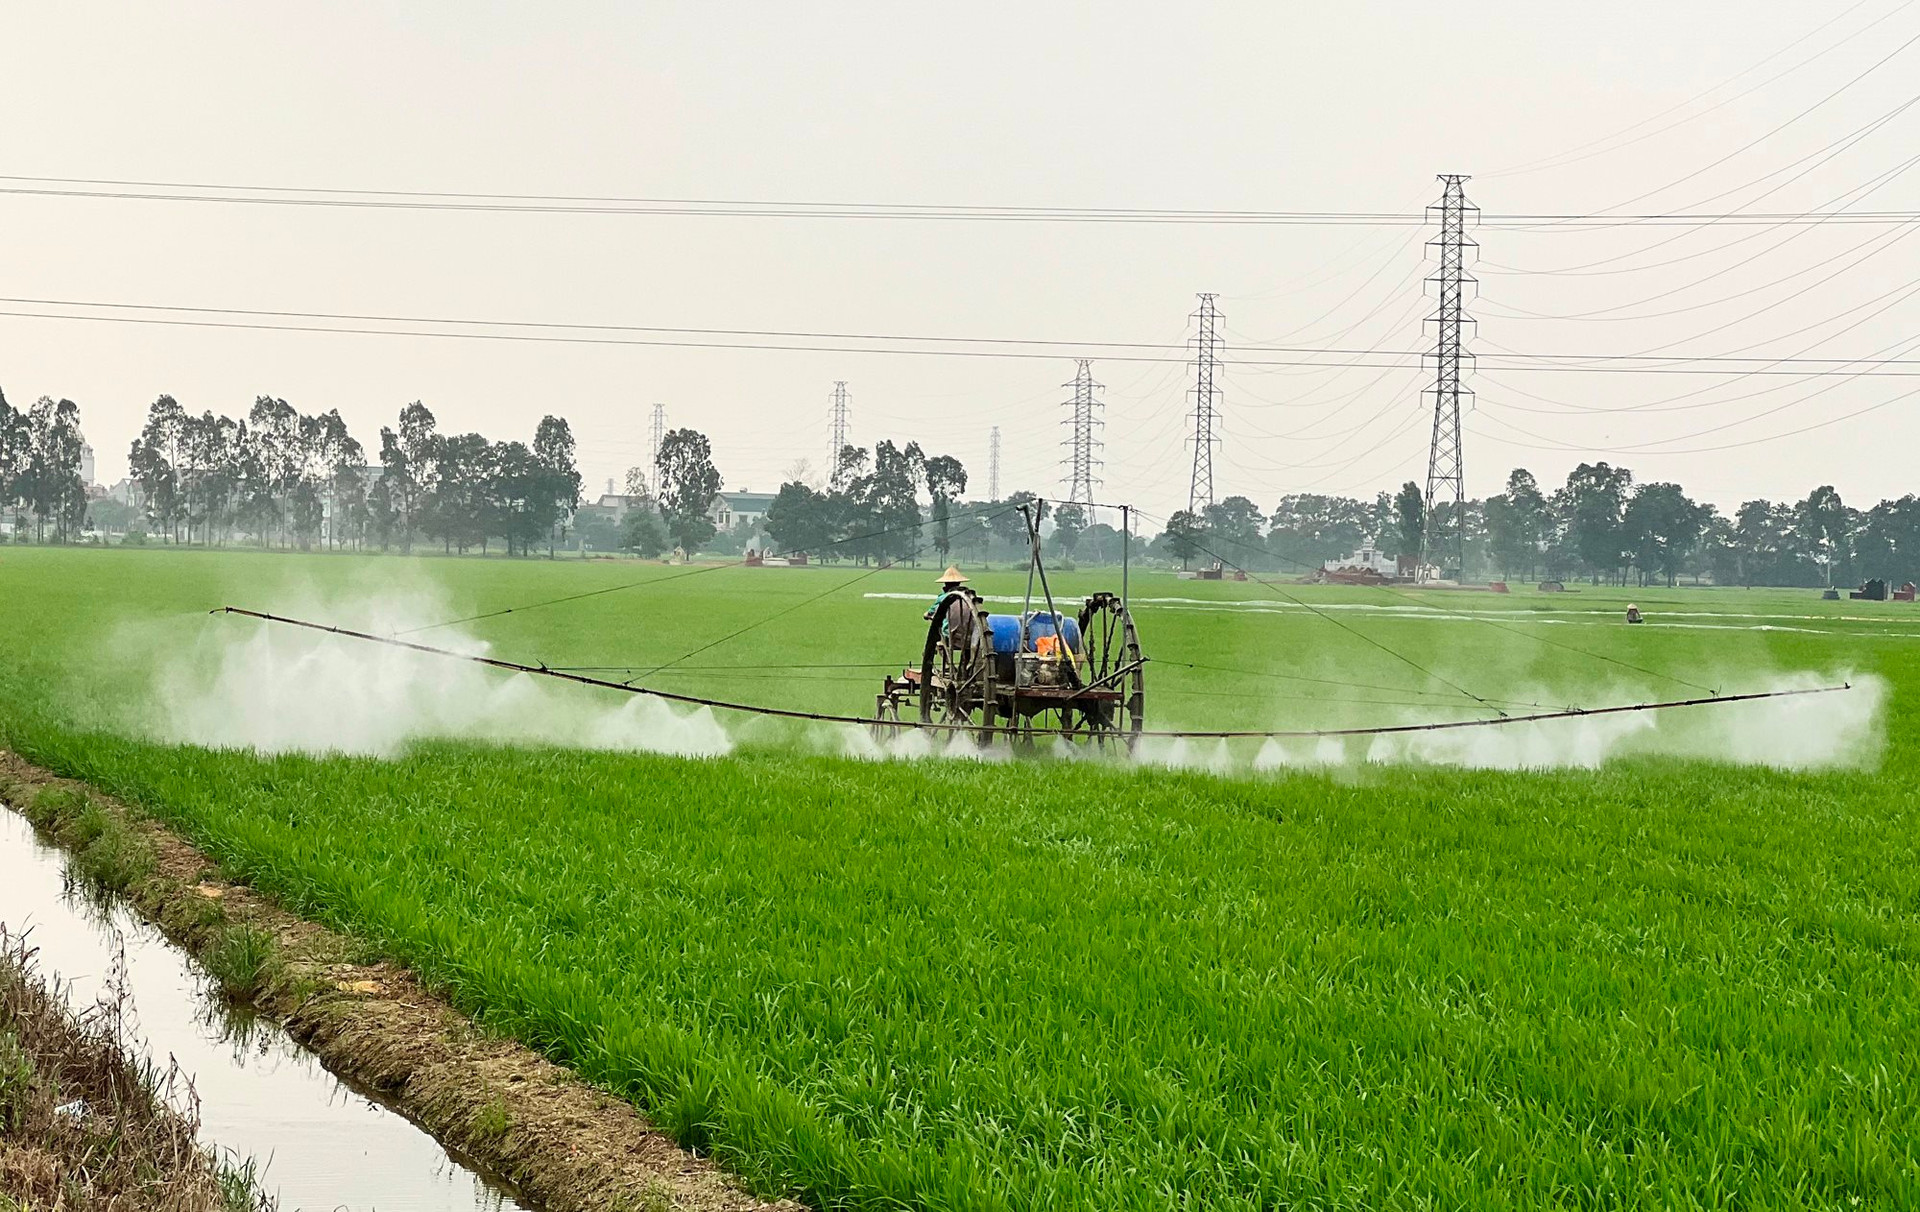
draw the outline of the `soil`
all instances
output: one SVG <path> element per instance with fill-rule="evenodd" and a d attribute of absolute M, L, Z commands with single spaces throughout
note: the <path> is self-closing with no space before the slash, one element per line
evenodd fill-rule
<path fill-rule="evenodd" d="M 423 986 L 411 971 L 391 964 L 351 962 L 357 950 L 349 938 L 288 912 L 260 893 L 224 879 L 209 858 L 160 824 L 81 783 L 65 780 L 0 748 L 0 798 L 22 807 L 46 787 L 74 790 L 146 838 L 156 855 L 155 874 L 123 892 L 176 943 L 201 956 L 234 923 L 268 930 L 278 942 L 285 973 L 252 996 L 254 1008 L 273 1017 L 342 1079 L 375 1092 L 450 1149 L 473 1160 L 549 1212 L 674 1209 L 716 1212 L 800 1212 L 793 1201 L 767 1202 L 744 1190 L 737 1180 L 652 1127 L 632 1105 L 599 1090 L 516 1041 L 491 1036 Z"/>

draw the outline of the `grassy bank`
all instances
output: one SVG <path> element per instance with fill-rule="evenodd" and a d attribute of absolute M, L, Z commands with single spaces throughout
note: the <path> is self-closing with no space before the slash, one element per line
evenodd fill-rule
<path fill-rule="evenodd" d="M 224 1165 L 199 1145 L 180 1078 L 134 1059 L 123 1047 L 119 1027 L 128 1009 L 110 1001 L 78 1011 L 64 1004 L 36 971 L 29 937 L 0 936 L 0 1209 L 64 1209 L 73 1212 L 253 1212 L 273 1206 L 255 1188 L 248 1173 Z"/>
<path fill-rule="evenodd" d="M 1256 777 L 1121 767 L 851 762 L 776 745 L 705 759 L 440 741 L 385 758 L 220 751 L 153 740 L 152 664 L 199 642 L 207 605 L 292 594 L 265 581 L 387 576 L 339 562 L 186 553 L 33 553 L 0 564 L 0 585 L 24 642 L 0 658 L 0 732 L 21 752 L 139 802 L 192 837 L 228 871 L 412 964 L 479 1018 L 569 1062 L 769 1190 L 795 1191 L 820 1207 L 1719 1206 L 1891 1206 L 1920 1199 L 1911 1033 L 1916 1022 L 1915 722 L 1906 695 L 1920 680 L 1904 613 L 1784 595 L 1638 594 L 1668 627 L 1622 628 L 1607 595 L 1471 597 L 1500 624 L 1405 610 L 1422 600 L 1329 590 L 1309 599 L 1343 627 L 1254 585 L 1135 582 L 1162 722 L 1376 715 L 1434 688 L 1355 630 L 1482 694 L 1661 692 L 1663 677 L 1718 684 L 1795 669 L 1871 671 L 1892 685 L 1885 754 L 1877 768 L 1788 771 L 1646 752 L 1596 768 L 1529 772 L 1354 764 Z M 748 678 L 771 660 L 857 664 L 917 651 L 919 603 L 859 594 L 924 589 L 913 573 L 880 573 L 810 606 L 804 600 L 857 573 L 738 571 L 491 620 L 473 631 L 516 657 L 644 667 L 783 609 L 792 612 L 715 651 L 686 683 L 774 702 L 870 703 L 870 670 L 856 683 Z M 448 563 L 419 569 L 454 615 L 607 586 L 633 570 Z"/>

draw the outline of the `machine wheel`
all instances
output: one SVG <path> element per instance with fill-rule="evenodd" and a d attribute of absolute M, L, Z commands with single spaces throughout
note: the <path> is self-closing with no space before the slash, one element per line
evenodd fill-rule
<path fill-rule="evenodd" d="M 919 691 L 919 719 L 924 724 L 992 726 L 996 702 L 991 647 L 983 611 L 965 593 L 948 593 L 934 609 L 923 653 Z M 989 734 L 983 732 L 965 733 L 983 744 Z"/>
<path fill-rule="evenodd" d="M 1101 592 L 1087 598 L 1077 618 L 1087 659 L 1082 674 L 1083 684 L 1092 687 L 1112 687 L 1123 691 L 1120 702 L 1097 704 L 1082 712 L 1087 731 L 1103 741 L 1120 740 L 1131 748 L 1144 726 L 1144 663 L 1136 628 L 1127 606 L 1117 595 Z"/>

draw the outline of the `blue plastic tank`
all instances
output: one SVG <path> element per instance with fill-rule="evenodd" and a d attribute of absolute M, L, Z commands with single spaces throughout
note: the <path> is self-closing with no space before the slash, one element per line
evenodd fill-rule
<path fill-rule="evenodd" d="M 1011 655 L 1019 651 L 1022 631 L 1020 621 L 1016 616 L 1001 614 L 991 614 L 987 619 L 992 651 L 997 655 Z"/>
<path fill-rule="evenodd" d="M 1084 651 L 1077 619 L 1061 613 L 1056 624 L 1055 616 L 1044 611 L 1034 611 L 1022 617 L 1005 614 L 990 614 L 987 620 L 992 650 L 996 655 L 1012 655 L 1016 653 L 1036 651 L 1035 639 L 1060 632 L 1070 650 L 1076 653 Z"/>

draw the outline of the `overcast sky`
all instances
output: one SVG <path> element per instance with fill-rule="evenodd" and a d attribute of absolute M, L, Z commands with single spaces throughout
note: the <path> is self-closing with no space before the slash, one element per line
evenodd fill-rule
<path fill-rule="evenodd" d="M 1917 111 L 1841 143 L 1913 95 L 1920 45 L 1848 84 L 1920 30 L 1908 3 L 1529 3 L 780 5 L 700 4 L 10 4 L 0 11 L 0 173 L 19 176 L 623 197 L 1414 213 L 1438 196 L 1437 172 L 1470 172 L 1469 195 L 1488 215 L 1913 209 Z M 1406 227 L 1182 226 L 472 213 L 0 196 L 0 297 L 423 317 L 1180 344 L 1199 291 L 1219 292 L 1232 357 L 1282 359 L 1249 346 L 1405 350 L 1425 345 L 1426 231 Z M 644 456 L 649 405 L 710 435 L 728 487 L 771 490 L 797 457 L 824 462 L 831 383 L 848 381 L 855 441 L 892 437 L 961 457 L 984 495 L 989 426 L 1003 430 L 1002 490 L 1058 491 L 1068 360 L 631 347 L 185 328 L 0 316 L 0 388 L 18 405 L 44 394 L 76 399 L 109 483 L 154 396 L 237 416 L 265 393 L 312 412 L 338 407 L 370 451 L 402 405 L 423 399 L 447 429 L 528 438 L 543 412 L 571 420 L 591 489 Z M 1913 227 L 1721 225 L 1480 232 L 1479 352 L 1895 357 L 1912 350 L 1920 301 L 1887 294 L 1917 279 Z M 1919 489 L 1915 378 L 1481 370 L 1467 437 L 1469 491 L 1489 494 L 1520 464 L 1555 484 L 1582 458 L 1605 457 L 1729 507 L 1750 496 L 1795 497 L 1826 481 L 1857 505 Z M 1429 424 L 1418 364 L 1400 368 L 1228 367 L 1215 486 L 1268 507 L 1289 491 L 1370 493 L 1424 476 Z M 1106 362 L 1105 495 L 1163 513 L 1186 504 L 1189 370 L 1179 364 Z"/>

